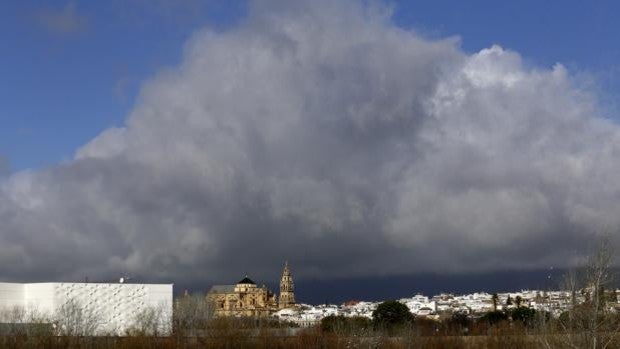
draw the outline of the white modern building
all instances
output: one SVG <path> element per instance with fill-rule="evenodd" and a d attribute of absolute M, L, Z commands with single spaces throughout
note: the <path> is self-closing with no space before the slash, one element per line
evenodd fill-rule
<path fill-rule="evenodd" d="M 17 309 L 21 309 L 26 312 L 35 312 L 54 323 L 54 326 L 64 326 L 62 322 L 72 315 L 67 313 L 79 311 L 77 315 L 82 317 L 81 321 L 88 321 L 93 324 L 93 334 L 112 334 L 123 335 L 130 329 L 140 325 L 139 317 L 148 313 L 156 314 L 158 334 L 170 334 L 172 322 L 173 284 L 140 284 L 118 283 L 0 283 L 0 323 L 13 321 L 8 316 Z"/>

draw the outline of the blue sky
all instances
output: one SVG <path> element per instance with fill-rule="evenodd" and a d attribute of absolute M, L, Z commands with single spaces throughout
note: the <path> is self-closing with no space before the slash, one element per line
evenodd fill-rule
<path fill-rule="evenodd" d="M 113 1 L 8 1 L 0 3 L 0 139 L 0 173 L 7 159 L 12 171 L 42 168 L 70 159 L 76 149 L 110 126 L 121 126 L 134 102 L 140 84 L 162 68 L 175 65 L 180 61 L 184 44 L 194 31 L 204 27 L 226 30 L 244 17 L 247 5 L 245 1 Z M 613 1 L 520 1 L 516 2 L 435 0 L 431 1 L 394 1 L 394 21 L 400 26 L 413 29 L 428 37 L 435 38 L 458 35 L 466 52 L 473 52 L 496 43 L 520 53 L 531 66 L 549 67 L 559 61 L 579 76 L 586 74 L 594 78 L 600 88 L 603 101 L 611 110 L 616 110 L 615 100 L 620 93 L 620 42 L 617 38 L 620 28 L 617 16 L 620 11 L 620 3 Z"/>

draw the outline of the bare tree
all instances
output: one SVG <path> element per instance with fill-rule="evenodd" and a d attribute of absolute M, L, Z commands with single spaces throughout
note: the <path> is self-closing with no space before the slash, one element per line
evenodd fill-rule
<path fill-rule="evenodd" d="M 64 336 L 70 336 L 74 337 L 95 335 L 100 326 L 101 321 L 100 316 L 92 309 L 86 307 L 77 300 L 75 299 L 69 299 L 57 309 L 55 316 L 55 322 L 57 334 Z"/>
<path fill-rule="evenodd" d="M 546 335 L 542 337 L 544 346 L 548 348 L 560 347 L 565 348 L 580 348 L 604 349 L 618 344 L 620 329 L 620 323 L 612 302 L 605 290 L 613 285 L 614 278 L 613 273 L 613 250 L 609 238 L 600 238 L 594 250 L 587 258 L 584 265 L 579 269 L 581 275 L 573 270 L 565 276 L 562 287 L 570 293 L 570 302 L 569 309 L 560 315 L 559 319 L 551 323 L 544 323 L 542 327 Z"/>
<path fill-rule="evenodd" d="M 180 335 L 195 335 L 197 330 L 201 330 L 205 329 L 207 322 L 210 318 L 212 311 L 211 306 L 202 295 L 197 294 L 195 295 L 185 295 L 175 299 L 173 319 L 173 326 L 175 334 Z"/>
<path fill-rule="evenodd" d="M 128 329 L 127 334 L 134 336 L 154 336 L 169 335 L 171 331 L 170 326 L 170 319 L 171 315 L 166 312 L 167 307 L 160 305 L 161 306 L 149 307 L 143 309 L 134 316 L 133 325 Z"/>
<path fill-rule="evenodd" d="M 611 286 L 614 279 L 612 271 L 613 253 L 609 239 L 607 238 L 601 241 L 596 251 L 589 258 L 585 269 L 586 275 L 586 288 L 583 290 L 587 300 L 579 307 L 575 307 L 579 312 L 581 325 L 589 340 L 589 348 L 607 348 L 617 336 L 620 327 L 616 323 L 615 311 L 611 310 L 606 295 L 605 290 Z"/>
<path fill-rule="evenodd" d="M 1 311 L 0 312 L 0 322 L 6 323 L 8 331 L 7 335 L 12 336 L 47 336 L 52 334 L 52 320 L 48 317 L 41 313 L 35 308 L 26 308 L 19 306 L 15 306 Z"/>

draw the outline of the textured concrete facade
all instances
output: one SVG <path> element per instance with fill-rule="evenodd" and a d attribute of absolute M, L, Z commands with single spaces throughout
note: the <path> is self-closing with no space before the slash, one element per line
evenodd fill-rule
<path fill-rule="evenodd" d="M 28 284 L 8 283 L 0 283 L 0 311 L 7 311 L 16 307 L 28 310 L 35 310 L 51 320 L 55 319 L 63 309 L 72 304 L 80 308 L 96 320 L 96 333 L 123 334 L 136 323 L 137 318 L 146 311 L 155 310 L 160 314 L 160 332 L 165 333 L 170 331 L 172 318 L 173 284 L 135 284 L 113 283 L 32 283 Z"/>

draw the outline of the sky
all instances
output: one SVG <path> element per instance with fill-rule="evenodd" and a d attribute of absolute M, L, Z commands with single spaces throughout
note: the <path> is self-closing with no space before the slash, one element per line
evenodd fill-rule
<path fill-rule="evenodd" d="M 141 84 L 159 71 L 179 64 L 185 44 L 194 32 L 206 28 L 222 31 L 231 28 L 246 16 L 248 1 L 206 1 L 191 0 L 173 1 L 103 1 L 15 1 L 0 3 L 0 49 L 0 74 L 6 82 L 0 86 L 1 109 L 0 150 L 4 172 L 47 167 L 72 158 L 76 149 L 108 127 L 122 126 L 133 106 Z M 386 3 L 393 8 L 393 20 L 396 25 L 413 30 L 429 38 L 460 37 L 462 50 L 472 53 L 496 43 L 520 53 L 528 64 L 549 68 L 559 61 L 574 74 L 583 74 L 593 79 L 606 106 L 616 111 L 620 84 L 620 45 L 615 36 L 620 30 L 620 24 L 614 19 L 620 8 L 616 1 L 524 1 L 504 3 L 479 0 L 465 2 L 442 0 L 438 1 L 391 1 Z"/>
<path fill-rule="evenodd" d="M 80 1 L 29 1 L 3 2 L 0 6 L 0 52 L 0 74 L 5 82 L 0 89 L 1 102 L 0 119 L 3 125 L 0 135 L 0 153 L 8 162 L 12 171 L 47 167 L 72 158 L 76 149 L 108 127 L 122 125 L 130 112 L 142 82 L 160 70 L 178 64 L 181 60 L 184 44 L 194 32 L 205 26 L 221 30 L 231 25 L 244 14 L 245 2 L 195 1 L 113 1 L 104 2 Z"/>
<path fill-rule="evenodd" d="M 620 44 L 616 39 L 618 2 L 524 1 L 518 3 L 437 1 L 137 1 L 87 1 L 7 2 L 0 4 L 0 184 L 0 262 L 8 267 L 3 278 L 15 280 L 106 278 L 132 274 L 149 281 L 170 281 L 196 288 L 218 282 L 235 282 L 233 275 L 253 274 L 255 279 L 276 280 L 283 261 L 288 259 L 300 280 L 362 280 L 409 275 L 460 275 L 568 267 L 583 258 L 583 249 L 597 232 L 615 232 L 618 222 L 620 132 L 616 100 L 620 93 Z"/>

